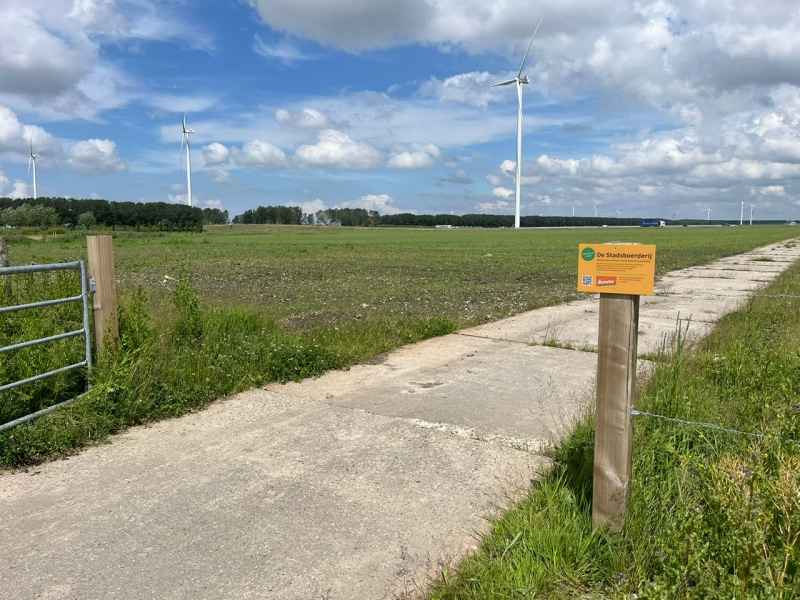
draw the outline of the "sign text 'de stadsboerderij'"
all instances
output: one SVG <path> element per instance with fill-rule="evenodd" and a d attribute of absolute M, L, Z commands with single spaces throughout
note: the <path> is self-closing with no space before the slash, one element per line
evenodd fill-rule
<path fill-rule="evenodd" d="M 578 291 L 582 292 L 607 293 L 637 295 L 652 295 L 654 287 L 655 261 L 655 245 L 603 244 L 581 244 L 579 248 Z"/>

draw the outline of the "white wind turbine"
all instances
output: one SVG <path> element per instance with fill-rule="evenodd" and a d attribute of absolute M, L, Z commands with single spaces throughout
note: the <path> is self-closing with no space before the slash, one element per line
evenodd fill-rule
<path fill-rule="evenodd" d="M 35 154 L 32 149 L 32 139 L 31 137 L 30 146 L 29 161 L 28 170 L 28 174 L 30 174 L 32 166 L 33 174 L 33 197 L 34 199 L 38 198 L 37 182 L 36 167 L 36 160 L 39 156 L 39 154 Z"/>
<path fill-rule="evenodd" d="M 710 208 L 707 207 L 706 212 L 707 210 L 707 221 L 710 221 Z"/>
<path fill-rule="evenodd" d="M 752 225 L 753 215 L 753 211 L 754 205 L 750 204 L 750 220 L 749 225 L 753 226 Z"/>
<path fill-rule="evenodd" d="M 186 145 L 187 163 L 187 187 L 188 205 L 192 206 L 191 168 L 190 145 L 190 135 L 195 133 L 193 129 L 187 129 L 186 122 L 186 114 L 184 114 L 182 124 L 182 135 L 183 133 L 181 148 L 181 167 L 182 165 L 183 146 Z"/>
<path fill-rule="evenodd" d="M 596 204 L 593 204 L 595 211 L 595 216 L 597 219 L 598 215 L 598 208 Z"/>
<path fill-rule="evenodd" d="M 533 34 L 526 51 L 517 76 L 513 79 L 490 86 L 495 87 L 516 84 L 518 100 L 517 152 L 516 153 L 516 178 L 515 187 L 516 197 L 515 228 L 520 228 L 521 208 L 521 171 L 522 149 L 523 114 L 522 105 L 522 85 L 530 83 L 527 76 L 522 77 L 522 72 L 533 41 L 540 25 L 544 18 L 543 15 Z"/>

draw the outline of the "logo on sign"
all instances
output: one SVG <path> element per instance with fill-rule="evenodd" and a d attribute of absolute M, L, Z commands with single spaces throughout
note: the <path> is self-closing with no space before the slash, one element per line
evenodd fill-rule
<path fill-rule="evenodd" d="M 608 286 L 617 284 L 617 276 L 598 276 L 596 280 L 596 286 Z"/>
<path fill-rule="evenodd" d="M 583 249 L 581 253 L 581 257 L 586 261 L 590 261 L 594 259 L 596 254 L 594 250 L 592 248 L 588 247 Z"/>

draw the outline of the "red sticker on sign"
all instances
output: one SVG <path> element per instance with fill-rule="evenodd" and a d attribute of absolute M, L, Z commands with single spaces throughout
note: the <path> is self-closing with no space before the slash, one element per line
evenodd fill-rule
<path fill-rule="evenodd" d="M 596 286 L 608 286 L 617 284 L 617 276 L 598 276 L 596 280 Z"/>

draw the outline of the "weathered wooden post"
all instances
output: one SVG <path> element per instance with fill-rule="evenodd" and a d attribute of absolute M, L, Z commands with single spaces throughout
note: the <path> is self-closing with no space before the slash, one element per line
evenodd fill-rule
<path fill-rule="evenodd" d="M 8 253 L 6 238 L 4 236 L 0 236 L 0 268 L 10 266 L 10 261 Z"/>
<path fill-rule="evenodd" d="M 10 267 L 10 258 L 8 252 L 6 239 L 4 236 L 0 236 L 0 268 L 6 267 Z M 10 277 L 4 276 L 0 282 L 5 289 L 6 293 L 10 298 L 12 291 Z"/>
<path fill-rule="evenodd" d="M 639 295 L 600 294 L 596 410 L 596 424 L 593 481 L 593 501 L 592 524 L 594 529 L 609 521 L 612 531 L 619 532 L 624 527 L 631 476 L 632 452 L 632 430 L 631 409 L 635 392 L 637 364 L 637 348 L 639 309 Z"/>
<path fill-rule="evenodd" d="M 87 236 L 88 264 L 89 276 L 94 279 L 95 287 L 93 298 L 93 308 L 96 349 L 98 357 L 102 356 L 106 342 L 115 346 L 118 339 L 118 328 L 116 286 L 113 252 L 113 238 L 109 236 Z"/>
<path fill-rule="evenodd" d="M 596 422 L 594 460 L 592 526 L 596 528 L 608 523 L 613 532 L 619 532 L 624 528 L 631 477 L 632 451 L 632 430 L 631 411 L 636 388 L 637 352 L 640 295 L 652 295 L 654 284 L 655 246 L 620 244 L 602 244 L 598 245 L 580 245 L 578 291 L 600 292 L 596 406 Z"/>

